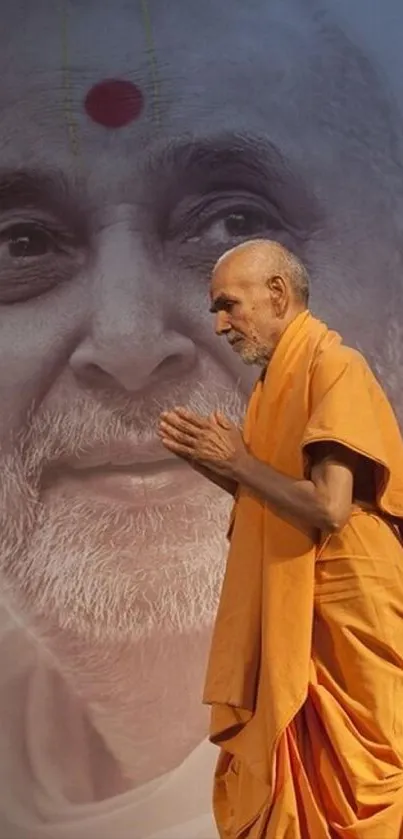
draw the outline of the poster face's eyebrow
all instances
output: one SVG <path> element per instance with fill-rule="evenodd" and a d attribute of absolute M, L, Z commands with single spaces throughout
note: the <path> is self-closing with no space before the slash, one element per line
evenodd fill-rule
<path fill-rule="evenodd" d="M 270 201 L 282 214 L 285 209 L 290 226 L 300 227 L 304 233 L 317 226 L 323 219 L 323 208 L 319 206 L 313 192 L 298 170 L 297 164 L 289 159 L 265 136 L 246 133 L 227 133 L 204 137 L 177 138 L 152 150 L 146 165 L 148 172 L 158 180 L 162 176 L 169 182 L 169 198 L 172 203 L 187 194 L 202 194 L 243 188 Z"/>
<path fill-rule="evenodd" d="M 88 241 L 89 231 L 89 211 L 91 206 L 85 196 L 82 182 L 75 178 L 71 180 L 58 170 L 28 168 L 11 170 L 0 169 L 0 214 L 7 219 L 7 214 L 11 215 L 29 213 L 42 215 L 56 220 L 64 226 L 66 232 L 73 236 L 76 242 L 83 245 Z"/>
<path fill-rule="evenodd" d="M 69 196 L 69 188 L 66 180 L 61 172 L 42 172 L 33 169 L 17 170 L 0 170 L 0 212 L 6 212 L 10 210 L 32 206 L 47 208 L 65 203 Z"/>
<path fill-rule="evenodd" d="M 159 154 L 157 149 L 150 160 L 151 168 L 160 168 L 161 165 L 168 170 L 182 171 L 189 176 L 207 175 L 208 179 L 221 181 L 222 177 L 230 178 L 241 173 L 258 176 L 261 180 L 269 169 L 272 177 L 276 171 L 280 175 L 285 163 L 279 151 L 268 139 L 241 133 L 225 133 L 220 135 L 201 138 L 195 137 L 183 140 L 179 139 L 171 141 Z"/>

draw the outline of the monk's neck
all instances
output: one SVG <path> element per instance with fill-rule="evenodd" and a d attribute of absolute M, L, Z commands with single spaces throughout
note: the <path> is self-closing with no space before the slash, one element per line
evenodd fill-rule
<path fill-rule="evenodd" d="M 294 307 L 285 314 L 283 318 L 279 319 L 278 329 L 273 350 L 262 375 L 264 379 L 265 373 L 278 349 L 286 337 L 288 331 L 299 317 L 309 314 L 309 310 L 303 307 Z"/>
<path fill-rule="evenodd" d="M 278 338 L 278 343 L 280 342 L 287 331 L 296 320 L 298 318 L 309 313 L 306 307 L 293 305 L 287 312 L 284 317 L 280 321 L 279 325 Z"/>

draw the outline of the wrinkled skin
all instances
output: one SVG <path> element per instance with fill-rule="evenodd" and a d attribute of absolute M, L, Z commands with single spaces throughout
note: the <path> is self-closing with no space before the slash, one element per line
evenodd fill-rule
<path fill-rule="evenodd" d="M 110 752 L 97 767 L 105 779 L 101 798 L 132 787 L 176 766 L 205 735 L 206 717 L 200 706 L 200 689 L 225 552 L 226 499 L 189 470 L 174 472 L 144 487 L 138 444 L 154 438 L 159 411 L 182 403 L 206 414 L 217 407 L 232 418 L 239 416 L 255 374 L 214 334 L 208 299 L 209 274 L 219 254 L 246 238 L 269 236 L 295 250 L 311 270 L 313 310 L 362 350 L 381 377 L 403 421 L 403 404 L 399 385 L 402 350 L 402 246 L 403 186 L 400 118 L 371 65 L 338 30 L 302 2 L 256 3 L 253 16 L 245 3 L 235 0 L 230 16 L 213 2 L 156 0 L 151 6 L 152 52 L 140 4 L 117 1 L 67 3 L 65 19 L 57 3 L 41 0 L 28 18 L 29 1 L 15 0 L 1 28 L 0 160 L 9 188 L 0 187 L 0 445 L 8 469 L 3 488 L 1 558 L 5 580 L 36 637 L 51 651 Z M 146 103 L 140 119 L 113 132 L 89 122 L 82 105 L 87 90 L 98 80 L 114 76 L 131 78 L 142 88 Z M 93 480 L 65 474 L 63 464 L 95 447 L 104 451 L 112 440 L 124 448 L 130 475 L 98 491 Z M 36 183 L 10 184 L 9 174 L 28 168 Z M 163 459 L 162 446 L 152 457 Z"/>

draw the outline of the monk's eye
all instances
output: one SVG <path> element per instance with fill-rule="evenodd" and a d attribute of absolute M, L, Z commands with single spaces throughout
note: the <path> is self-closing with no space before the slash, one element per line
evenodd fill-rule
<path fill-rule="evenodd" d="M 22 260 L 32 258 L 37 258 L 58 250 L 58 244 L 55 235 L 43 227 L 32 223 L 22 223 L 14 225 L 0 234 L 1 250 L 6 249 L 9 257 L 14 260 Z"/>

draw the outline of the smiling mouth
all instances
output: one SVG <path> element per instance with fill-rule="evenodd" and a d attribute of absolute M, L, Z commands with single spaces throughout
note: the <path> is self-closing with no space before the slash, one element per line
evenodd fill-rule
<path fill-rule="evenodd" d="M 92 466 L 62 467 L 55 468 L 54 473 L 74 475 L 83 478 L 91 476 L 95 477 L 104 475 L 141 476 L 156 474 L 183 466 L 183 462 L 176 458 L 174 459 L 162 458 L 158 460 L 146 462 L 139 461 L 134 463 L 124 464 L 115 463 L 111 462 Z"/>
<path fill-rule="evenodd" d="M 110 458 L 100 451 L 55 464 L 44 474 L 41 488 L 44 494 L 51 497 L 54 493 L 85 500 L 92 498 L 130 508 L 139 508 L 171 504 L 186 496 L 192 490 L 194 482 L 202 480 L 185 461 L 167 452 L 165 457 L 158 446 L 140 447 L 129 454 L 127 447 L 115 452 Z"/>

